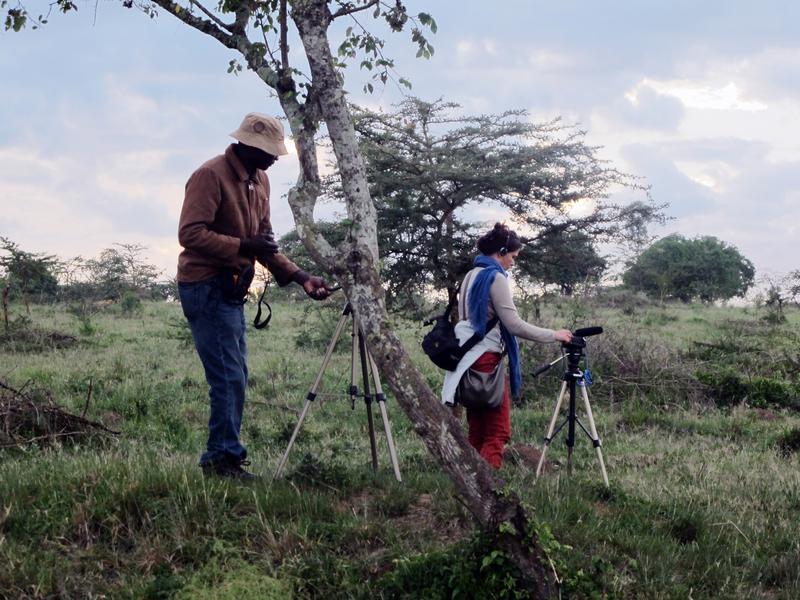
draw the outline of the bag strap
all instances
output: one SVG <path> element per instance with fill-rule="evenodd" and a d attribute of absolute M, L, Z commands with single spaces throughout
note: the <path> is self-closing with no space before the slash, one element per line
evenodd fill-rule
<path fill-rule="evenodd" d="M 452 310 L 455 306 L 458 301 L 459 297 L 459 293 L 462 286 L 460 285 L 456 290 L 455 294 L 449 302 L 443 314 L 442 315 L 445 319 L 449 319 L 450 314 Z"/>
<path fill-rule="evenodd" d="M 467 313 L 466 302 L 466 295 L 469 289 L 469 285 L 471 280 L 472 271 L 470 271 L 465 278 L 461 286 L 466 292 L 459 298 L 460 306 L 460 311 L 466 316 L 467 320 L 469 317 Z M 495 316 L 487 322 L 484 336 L 479 336 L 473 343 L 473 338 L 479 334 L 474 334 L 465 344 L 471 344 L 468 349 L 471 349 L 483 337 L 496 326 L 499 321 L 499 317 Z"/>
<path fill-rule="evenodd" d="M 258 330 L 265 328 L 271 320 L 272 316 L 272 309 L 268 302 L 265 301 L 265 295 L 267 290 L 267 286 L 266 284 L 259 298 L 257 312 L 253 322 L 254 328 Z M 264 320 L 260 321 L 262 310 L 262 303 L 266 306 L 268 313 Z"/>
<path fill-rule="evenodd" d="M 465 354 L 471 350 L 478 343 L 486 336 L 480 334 L 476 332 L 461 346 L 460 345 L 460 350 Z M 497 324 L 499 320 L 496 316 L 489 320 L 486 327 L 486 333 L 492 330 Z"/>

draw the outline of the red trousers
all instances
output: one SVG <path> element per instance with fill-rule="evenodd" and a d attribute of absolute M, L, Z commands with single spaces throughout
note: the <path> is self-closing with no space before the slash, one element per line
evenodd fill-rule
<path fill-rule="evenodd" d="M 498 470 L 501 466 L 505 446 L 511 438 L 510 411 L 510 391 L 508 375 L 506 373 L 503 404 L 499 408 L 479 410 L 467 410 L 468 432 L 468 438 L 470 443 L 489 464 Z M 502 359 L 502 354 L 491 352 L 486 352 L 470 367 L 481 372 L 491 372 Z"/>

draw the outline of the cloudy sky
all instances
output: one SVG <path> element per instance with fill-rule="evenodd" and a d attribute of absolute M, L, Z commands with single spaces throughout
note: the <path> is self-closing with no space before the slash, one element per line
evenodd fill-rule
<path fill-rule="evenodd" d="M 800 266 L 800 3 L 790 1 L 586 0 L 406 1 L 409 12 L 430 11 L 438 24 L 433 60 L 418 60 L 405 34 L 389 43 L 401 74 L 412 80 L 414 94 L 429 101 L 440 97 L 460 103 L 468 113 L 491 113 L 513 108 L 526 108 L 535 121 L 559 116 L 586 129 L 589 143 L 604 146 L 600 153 L 619 168 L 646 178 L 655 201 L 668 203 L 671 222 L 657 234 L 714 235 L 735 246 L 755 263 L 760 275 L 779 275 Z M 146 244 L 150 260 L 172 276 L 178 251 L 176 228 L 185 180 L 197 165 L 224 150 L 243 115 L 251 110 L 279 115 L 279 106 L 253 74 L 230 75 L 225 72 L 234 54 L 165 13 L 152 20 L 113 1 L 78 2 L 78 13 L 52 16 L 46 28 L 0 35 L 0 233 L 27 250 L 64 256 L 94 256 L 115 242 Z M 297 166 L 291 155 L 272 168 L 274 227 L 281 235 L 292 228 L 291 214 L 283 196 L 296 176 Z M 359 92 L 365 80 L 353 72 L 347 82 L 354 101 L 389 107 L 402 97 L 393 85 L 365 99 Z M 46 12 L 47 2 L 25 2 L 31 14 Z"/>

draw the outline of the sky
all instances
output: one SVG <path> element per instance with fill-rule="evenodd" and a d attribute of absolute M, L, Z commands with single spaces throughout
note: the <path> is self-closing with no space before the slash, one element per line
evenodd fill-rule
<path fill-rule="evenodd" d="M 430 12 L 439 30 L 430 38 L 436 52 L 431 60 L 416 59 L 407 33 L 390 36 L 387 49 L 400 74 L 413 82 L 412 94 L 428 101 L 440 98 L 459 103 L 467 115 L 525 108 L 534 122 L 559 116 L 585 130 L 587 140 L 615 167 L 643 178 L 656 202 L 667 204 L 668 223 L 652 234 L 712 235 L 734 246 L 756 266 L 758 277 L 777 277 L 800 266 L 800 3 L 791 1 L 585 0 L 405 1 L 410 13 Z M 253 73 L 227 74 L 228 63 L 236 54 L 163 12 L 153 20 L 112 0 L 78 1 L 78 12 L 52 15 L 44 29 L 0 33 L 0 232 L 28 251 L 91 258 L 116 242 L 146 245 L 146 258 L 172 277 L 180 249 L 175 236 L 185 181 L 197 166 L 224 150 L 244 114 L 254 111 L 280 115 L 280 106 Z M 290 154 L 271 168 L 273 226 L 279 235 L 294 227 L 285 195 L 297 175 L 297 160 Z M 387 109 L 401 100 L 403 91 L 393 84 L 364 97 L 365 73 L 347 72 L 346 86 L 354 102 Z M 32 14 L 47 12 L 47 2 L 25 2 Z"/>

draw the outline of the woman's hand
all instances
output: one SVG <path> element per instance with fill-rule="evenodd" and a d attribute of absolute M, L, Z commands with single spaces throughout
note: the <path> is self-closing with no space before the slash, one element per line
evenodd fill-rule
<path fill-rule="evenodd" d="M 556 341 L 567 343 L 570 343 L 572 340 L 572 331 L 565 329 L 557 330 L 554 333 Z"/>

